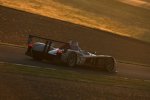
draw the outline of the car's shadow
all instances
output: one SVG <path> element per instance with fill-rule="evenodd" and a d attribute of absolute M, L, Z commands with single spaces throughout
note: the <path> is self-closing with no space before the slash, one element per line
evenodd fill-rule
<path fill-rule="evenodd" d="M 29 58 L 27 59 L 26 60 L 32 63 L 29 63 L 30 65 L 39 67 L 44 68 L 48 68 L 57 69 L 55 70 L 59 69 L 63 70 L 72 71 L 79 73 L 91 74 L 102 75 L 108 75 L 113 76 L 117 74 L 118 73 L 111 73 L 107 72 L 100 68 L 96 68 L 84 66 L 81 66 L 69 67 L 65 64 L 59 63 L 54 63 L 46 60 L 40 61 L 35 60 L 31 58 Z"/>

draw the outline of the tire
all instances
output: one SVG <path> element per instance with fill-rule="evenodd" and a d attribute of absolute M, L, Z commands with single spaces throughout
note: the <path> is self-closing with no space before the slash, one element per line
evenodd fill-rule
<path fill-rule="evenodd" d="M 32 56 L 34 60 L 38 61 L 42 61 L 42 59 L 39 54 L 35 51 L 32 51 Z"/>
<path fill-rule="evenodd" d="M 41 58 L 37 56 L 33 56 L 33 59 L 37 61 L 42 61 L 42 59 Z"/>
<path fill-rule="evenodd" d="M 74 52 L 70 52 L 67 59 L 67 64 L 69 67 L 73 67 L 76 66 L 77 60 L 77 54 Z"/>
<path fill-rule="evenodd" d="M 108 72 L 112 73 L 116 72 L 115 63 L 113 59 L 111 60 L 107 60 L 105 63 L 105 70 Z"/>

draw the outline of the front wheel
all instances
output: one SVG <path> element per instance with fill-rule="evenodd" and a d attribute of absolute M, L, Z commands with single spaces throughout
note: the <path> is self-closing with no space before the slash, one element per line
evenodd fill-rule
<path fill-rule="evenodd" d="M 77 60 L 77 54 L 74 52 L 70 52 L 68 56 L 67 63 L 67 64 L 69 67 L 73 67 L 76 66 Z"/>
<path fill-rule="evenodd" d="M 110 59 L 106 61 L 105 64 L 105 70 L 108 72 L 112 73 L 116 72 L 116 67 L 114 59 Z"/>

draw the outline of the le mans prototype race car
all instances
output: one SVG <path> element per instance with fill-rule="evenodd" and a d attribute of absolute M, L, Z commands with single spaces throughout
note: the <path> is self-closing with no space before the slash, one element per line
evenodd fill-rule
<path fill-rule="evenodd" d="M 78 42 L 74 41 L 71 41 L 68 43 L 54 40 L 40 37 L 31 35 L 29 35 L 28 42 L 28 47 L 26 53 L 25 53 L 26 55 L 31 57 L 36 60 L 44 60 L 44 59 L 52 62 L 56 62 L 63 63 L 69 66 L 69 67 L 80 66 L 86 66 L 95 68 L 99 68 L 104 70 L 108 72 L 116 72 L 116 63 L 115 59 L 111 56 L 105 55 L 96 55 L 95 51 L 94 53 L 93 53 L 83 50 L 79 47 Z M 37 41 L 39 42 L 36 42 Z"/>

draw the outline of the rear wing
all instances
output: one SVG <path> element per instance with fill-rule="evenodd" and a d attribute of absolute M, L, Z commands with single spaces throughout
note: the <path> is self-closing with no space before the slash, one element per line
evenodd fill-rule
<path fill-rule="evenodd" d="M 69 43 L 55 40 L 42 37 L 33 35 L 29 35 L 28 38 L 27 45 L 28 43 L 28 50 L 30 47 L 31 49 L 35 41 L 33 40 L 39 39 L 38 42 L 40 42 L 40 40 L 44 43 L 45 43 L 44 51 L 42 51 L 47 53 L 52 45 L 52 43 L 55 43 L 55 46 L 58 48 L 66 50 L 65 51 L 70 48 Z"/>
<path fill-rule="evenodd" d="M 59 41 L 55 40 L 42 37 L 33 35 L 29 35 L 28 38 L 28 44 L 30 44 L 33 40 L 33 38 L 41 39 L 47 41 L 52 42 L 56 42 L 65 44 L 69 44 L 70 43 Z"/>

